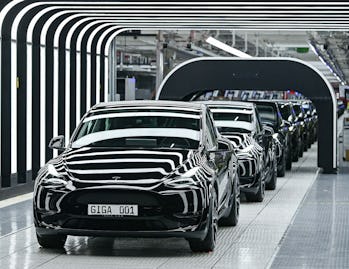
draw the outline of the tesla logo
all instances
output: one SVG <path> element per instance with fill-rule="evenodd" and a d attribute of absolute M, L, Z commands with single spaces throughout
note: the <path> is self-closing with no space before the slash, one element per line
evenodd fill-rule
<path fill-rule="evenodd" d="M 122 177 L 118 176 L 113 176 L 112 179 L 114 180 L 118 180 Z"/>

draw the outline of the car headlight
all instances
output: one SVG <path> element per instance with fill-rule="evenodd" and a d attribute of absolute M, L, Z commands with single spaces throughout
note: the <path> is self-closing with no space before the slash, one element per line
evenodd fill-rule
<path fill-rule="evenodd" d="M 199 167 L 195 167 L 195 168 L 189 170 L 181 175 L 174 178 L 170 178 L 165 181 L 165 185 L 174 188 L 179 188 L 192 187 L 198 185 L 198 183 L 193 177 L 196 173 L 198 171 Z"/>

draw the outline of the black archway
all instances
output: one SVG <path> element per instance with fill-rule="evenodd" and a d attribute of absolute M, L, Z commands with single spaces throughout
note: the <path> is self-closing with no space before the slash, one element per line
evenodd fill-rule
<path fill-rule="evenodd" d="M 315 69 L 302 61 L 289 58 L 258 58 L 250 59 L 228 58 L 198 58 L 184 63 L 179 66 L 169 73 L 163 82 L 158 92 L 157 99 L 178 100 L 188 99 L 191 94 L 199 90 L 220 89 L 282 90 L 289 89 L 295 89 L 312 100 L 316 107 L 319 115 L 318 150 L 318 166 L 322 168 L 325 173 L 334 172 L 337 168 L 337 126 L 336 101 L 332 87 L 326 79 Z"/>

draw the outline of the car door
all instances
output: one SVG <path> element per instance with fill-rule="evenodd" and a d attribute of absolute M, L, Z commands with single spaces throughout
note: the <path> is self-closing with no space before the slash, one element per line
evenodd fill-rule
<path fill-rule="evenodd" d="M 224 201 L 227 196 L 227 192 L 229 192 L 229 188 L 228 183 L 230 183 L 229 172 L 228 174 L 229 169 L 229 165 L 231 152 L 227 144 L 227 150 L 219 149 L 218 144 L 219 144 L 218 139 L 219 136 L 214 126 L 213 121 L 208 112 L 206 115 L 206 128 L 207 142 L 211 148 L 215 148 L 215 153 L 211 153 L 214 157 L 212 155 L 211 160 L 214 160 L 216 169 L 217 180 L 218 186 L 218 192 L 219 204 L 222 205 Z"/>
<path fill-rule="evenodd" d="M 265 130 L 264 130 L 262 125 L 258 114 L 256 110 L 255 111 L 255 115 L 254 113 L 255 121 L 256 139 L 258 143 L 263 149 L 263 153 L 261 157 L 261 163 L 263 163 L 264 168 L 265 166 L 268 161 L 268 156 L 269 142 L 265 134 Z"/>

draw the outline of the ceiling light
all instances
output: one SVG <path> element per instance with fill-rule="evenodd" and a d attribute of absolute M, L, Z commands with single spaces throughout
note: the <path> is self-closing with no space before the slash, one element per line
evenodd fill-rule
<path fill-rule="evenodd" d="M 206 40 L 206 42 L 218 48 L 236 56 L 243 58 L 252 58 L 252 56 L 239 50 L 232 47 L 212 37 L 208 37 Z"/>

